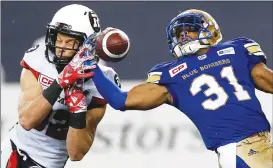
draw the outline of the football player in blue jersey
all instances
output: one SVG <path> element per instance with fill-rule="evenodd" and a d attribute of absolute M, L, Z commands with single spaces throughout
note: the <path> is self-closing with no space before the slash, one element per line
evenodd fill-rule
<path fill-rule="evenodd" d="M 95 74 L 93 80 L 99 92 L 109 103 L 114 108 L 118 110 L 147 110 L 152 109 L 165 103 L 175 107 L 188 116 L 198 129 L 207 148 L 216 152 L 219 158 L 219 163 L 222 168 L 272 168 L 272 155 L 273 147 L 271 142 L 270 125 L 263 112 L 260 103 L 255 94 L 255 88 L 268 93 L 273 93 L 273 72 L 266 65 L 266 57 L 259 44 L 250 39 L 244 38 L 238 38 L 221 43 L 222 37 L 220 28 L 212 16 L 205 12 L 200 10 L 190 9 L 178 15 L 172 19 L 166 30 L 170 52 L 178 59 L 168 62 L 161 63 L 155 66 L 149 71 L 148 76 L 147 83 L 138 85 L 128 92 L 123 92 L 112 82 L 106 78 L 98 66 L 93 71 Z"/>

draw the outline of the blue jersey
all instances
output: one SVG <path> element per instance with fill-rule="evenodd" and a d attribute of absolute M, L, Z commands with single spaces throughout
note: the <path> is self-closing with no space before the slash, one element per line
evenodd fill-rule
<path fill-rule="evenodd" d="M 220 146 L 230 143 L 239 141 L 255 133 L 263 131 L 270 130 L 270 125 L 267 119 L 255 94 L 255 85 L 250 73 L 252 69 L 257 63 L 266 62 L 266 57 L 260 47 L 255 41 L 245 38 L 238 38 L 210 48 L 206 54 L 197 56 L 195 55 L 190 55 L 174 61 L 161 63 L 153 67 L 149 72 L 147 82 L 152 83 L 157 83 L 166 87 L 172 95 L 174 102 L 174 106 L 182 112 L 195 124 L 199 131 L 207 148 L 213 151 Z"/>

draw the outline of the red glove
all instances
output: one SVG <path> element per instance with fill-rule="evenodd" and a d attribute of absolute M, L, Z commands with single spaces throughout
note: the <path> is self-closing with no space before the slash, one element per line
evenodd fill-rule
<path fill-rule="evenodd" d="M 82 129 L 86 127 L 86 116 L 87 108 L 86 97 L 82 90 L 82 88 L 77 87 L 77 85 L 72 86 L 74 87 L 67 88 L 64 90 L 65 94 L 65 100 L 66 104 L 69 108 L 71 113 L 70 114 L 70 119 L 69 123 L 70 127 L 72 127 L 76 129 Z"/>
<path fill-rule="evenodd" d="M 85 54 L 86 48 L 84 47 L 82 48 L 81 48 L 73 58 L 68 65 L 66 65 L 62 72 L 58 75 L 57 80 L 58 84 L 63 88 L 66 88 L 72 84 L 77 80 L 80 79 L 89 78 L 93 76 L 94 74 L 94 73 L 90 71 L 86 72 L 86 70 L 89 70 L 93 68 L 92 66 L 83 66 L 83 63 L 88 60 L 94 60 L 94 56 L 87 56 L 83 57 L 84 52 Z"/>
<path fill-rule="evenodd" d="M 86 112 L 87 110 L 86 97 L 83 92 L 82 90 L 83 89 L 76 86 L 73 87 L 65 89 L 65 100 L 66 104 L 69 108 L 71 113 L 77 113 Z"/>

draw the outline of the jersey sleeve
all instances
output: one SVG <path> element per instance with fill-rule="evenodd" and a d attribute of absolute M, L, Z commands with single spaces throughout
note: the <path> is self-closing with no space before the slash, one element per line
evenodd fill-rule
<path fill-rule="evenodd" d="M 111 68 L 110 67 L 108 71 L 105 72 L 107 73 L 105 73 L 108 78 L 112 81 L 120 88 L 121 88 L 121 84 L 118 74 Z"/>
<path fill-rule="evenodd" d="M 174 104 L 177 104 L 177 100 L 178 100 L 176 91 L 174 89 L 171 85 L 171 84 L 175 83 L 174 78 L 172 78 L 170 74 L 171 74 L 169 69 L 170 69 L 173 63 L 174 62 L 166 62 L 158 64 L 151 69 L 148 73 L 148 77 L 147 78 L 146 83 L 153 83 L 161 85 L 167 88 L 170 94 L 171 94 L 174 101 Z"/>
<path fill-rule="evenodd" d="M 26 51 L 23 58 L 20 62 L 20 64 L 22 67 L 27 69 L 31 71 L 34 76 L 35 76 L 37 80 L 38 79 L 40 74 L 37 69 L 38 66 L 37 66 L 40 60 L 37 59 L 39 59 L 39 55 L 37 55 L 38 53 L 36 49 L 38 49 L 39 45 L 36 45 L 32 47 Z M 36 58 L 35 56 L 36 54 Z"/>
<path fill-rule="evenodd" d="M 259 44 L 253 40 L 246 38 L 241 38 L 240 40 L 243 46 L 243 48 L 248 59 L 248 66 L 250 70 L 257 64 L 263 62 L 265 65 L 266 63 L 267 58 L 265 54 L 262 50 Z"/>

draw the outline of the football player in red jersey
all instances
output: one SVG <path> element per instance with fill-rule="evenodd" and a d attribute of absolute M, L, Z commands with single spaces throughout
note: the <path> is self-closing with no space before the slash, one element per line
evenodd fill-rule
<path fill-rule="evenodd" d="M 106 109 L 106 102 L 97 91 L 91 78 L 94 72 L 86 72 L 83 68 L 82 63 L 94 57 L 82 57 L 85 53 L 86 49 L 82 46 L 85 39 L 91 35 L 95 37 L 101 30 L 98 17 L 94 11 L 85 6 L 76 4 L 72 4 L 64 7 L 57 11 L 47 28 L 47 32 L 45 42 L 30 48 L 25 54 L 21 63 L 23 68 L 20 81 L 21 89 L 19 107 L 18 105 L 19 121 L 10 131 L 8 139 L 4 140 L 2 144 L 1 157 L 1 167 L 15 168 L 18 167 L 22 168 L 35 167 L 59 168 L 64 167 L 68 157 L 73 161 L 81 160 L 89 150 L 93 142 L 95 133 L 97 126 L 103 117 Z M 105 74 L 113 81 L 117 80 L 117 75 L 112 68 L 101 66 Z M 83 84 L 77 85 L 78 80 L 85 80 Z"/>

